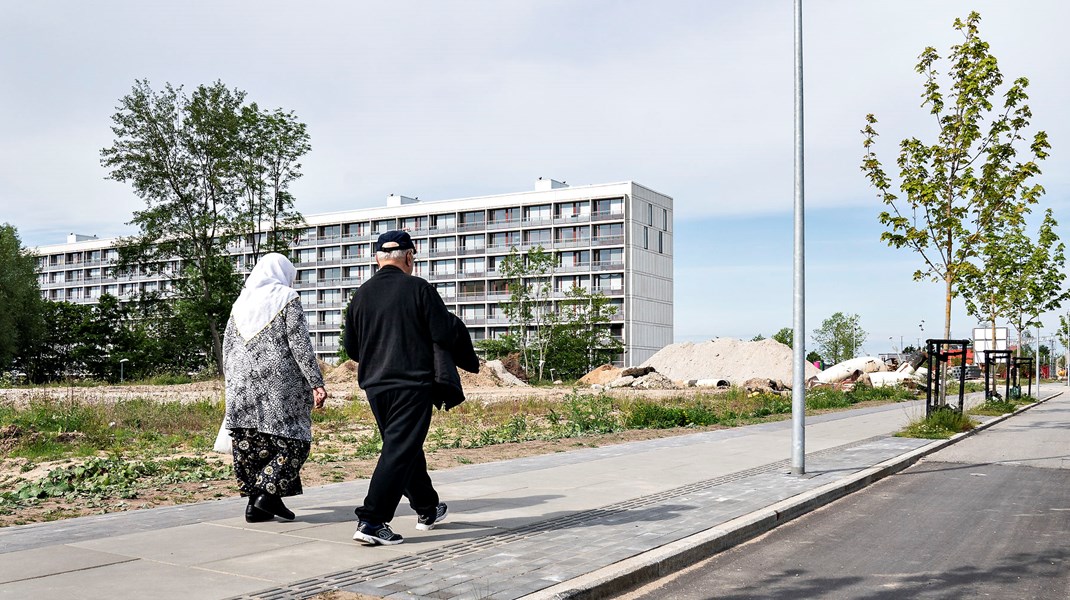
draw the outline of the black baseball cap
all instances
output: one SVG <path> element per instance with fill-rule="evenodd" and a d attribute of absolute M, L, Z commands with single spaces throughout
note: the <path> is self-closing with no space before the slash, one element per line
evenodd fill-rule
<path fill-rule="evenodd" d="M 378 238 L 375 244 L 375 252 L 389 252 L 397 250 L 404 250 L 411 249 L 415 251 L 415 246 L 410 236 L 406 231 L 398 230 L 392 230 L 383 233 Z"/>

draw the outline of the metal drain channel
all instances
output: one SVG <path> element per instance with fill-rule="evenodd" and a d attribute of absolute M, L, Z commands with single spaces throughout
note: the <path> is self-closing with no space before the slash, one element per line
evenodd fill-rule
<path fill-rule="evenodd" d="M 309 598 L 318 594 L 367 581 L 387 575 L 396 574 L 537 536 L 548 531 L 563 529 L 628 511 L 656 505 L 669 500 L 758 475 L 790 469 L 790 459 L 779 461 L 648 495 L 523 526 L 507 532 L 490 534 L 483 537 L 398 558 L 355 569 L 349 569 L 302 580 L 274 588 L 235 597 L 231 600 L 289 600 Z M 814 459 L 826 455 L 839 454 L 848 449 L 886 439 L 885 434 L 807 454 Z"/>

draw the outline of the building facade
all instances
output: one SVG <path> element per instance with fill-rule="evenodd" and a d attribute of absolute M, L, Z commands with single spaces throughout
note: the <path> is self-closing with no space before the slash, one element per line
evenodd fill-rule
<path fill-rule="evenodd" d="M 291 255 L 299 272 L 295 283 L 308 318 L 313 343 L 320 357 L 330 361 L 338 352 L 343 311 L 353 291 L 376 271 L 372 248 L 378 234 L 395 228 L 409 231 L 417 247 L 415 274 L 428 280 L 437 288 L 449 308 L 466 323 L 474 340 L 497 337 L 508 331 L 508 322 L 499 304 L 510 297 L 498 268 L 514 246 L 522 251 L 540 246 L 554 254 L 555 266 L 551 275 L 554 299 L 561 299 L 574 286 L 605 294 L 618 309 L 610 325 L 612 334 L 624 343 L 623 364 L 638 365 L 673 340 L 673 231 L 672 198 L 633 182 L 568 187 L 554 180 L 539 179 L 534 191 L 424 203 L 404 196 L 389 196 L 387 206 L 307 216 L 293 243 Z M 67 243 L 36 248 L 41 296 L 51 300 L 93 304 L 105 292 L 127 301 L 147 292 L 169 293 L 170 274 L 179 272 L 178 260 L 163 264 L 163 273 L 118 273 L 112 266 L 118 255 L 114 239 L 70 235 Z M 239 272 L 248 272 L 252 266 L 251 248 L 238 242 L 229 248 Z"/>

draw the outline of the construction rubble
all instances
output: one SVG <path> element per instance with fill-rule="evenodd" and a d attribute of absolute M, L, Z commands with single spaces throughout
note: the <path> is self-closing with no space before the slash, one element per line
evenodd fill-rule
<path fill-rule="evenodd" d="M 598 366 L 577 382 L 597 390 L 628 388 L 637 389 L 679 389 L 692 387 L 719 388 L 739 387 L 749 391 L 790 395 L 794 359 L 792 349 L 774 340 L 744 341 L 727 338 L 721 338 L 701 343 L 680 343 L 667 346 L 638 367 L 617 368 L 609 364 Z M 887 364 L 878 357 L 861 357 L 842 362 L 822 371 L 807 362 L 805 370 L 807 388 L 824 387 L 847 390 L 857 385 L 880 387 L 899 385 L 913 386 L 925 380 L 926 370 L 920 367 L 925 355 L 917 354 L 901 364 Z"/>

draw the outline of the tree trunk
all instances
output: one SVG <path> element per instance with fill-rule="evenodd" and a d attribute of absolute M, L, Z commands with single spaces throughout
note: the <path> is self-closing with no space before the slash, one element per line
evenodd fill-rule
<path fill-rule="evenodd" d="M 951 316 L 952 306 L 952 275 L 949 268 L 945 276 L 945 314 L 944 339 L 950 339 Z"/>

